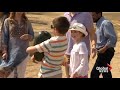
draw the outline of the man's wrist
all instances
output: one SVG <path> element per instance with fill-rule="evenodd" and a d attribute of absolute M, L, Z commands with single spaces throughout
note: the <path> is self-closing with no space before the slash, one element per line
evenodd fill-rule
<path fill-rule="evenodd" d="M 109 48 L 106 44 L 103 48 L 105 51 Z"/>

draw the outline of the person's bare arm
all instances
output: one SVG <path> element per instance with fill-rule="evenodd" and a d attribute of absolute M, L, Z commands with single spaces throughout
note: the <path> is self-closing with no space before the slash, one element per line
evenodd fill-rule
<path fill-rule="evenodd" d="M 37 48 L 35 46 L 31 46 L 27 48 L 26 51 L 28 53 L 33 53 L 38 52 Z"/>
<path fill-rule="evenodd" d="M 96 55 L 96 45 L 97 37 L 96 36 L 94 26 L 91 31 L 90 33 L 89 31 L 90 36 L 91 46 L 91 50 L 92 56 L 90 57 L 94 58 Z"/>
<path fill-rule="evenodd" d="M 90 36 L 91 46 L 92 48 L 96 48 L 96 39 L 95 28 L 94 27 L 90 28 L 93 29 L 89 32 Z"/>

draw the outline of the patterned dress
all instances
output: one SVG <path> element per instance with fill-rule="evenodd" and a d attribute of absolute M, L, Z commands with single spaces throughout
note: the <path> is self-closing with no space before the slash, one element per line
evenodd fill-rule
<path fill-rule="evenodd" d="M 17 21 L 7 18 L 4 23 L 3 38 L 3 43 L 7 46 L 8 50 L 8 56 L 7 60 L 2 60 L 2 63 L 0 64 L 0 68 L 2 67 L 6 69 L 8 68 L 12 68 L 11 69 L 15 67 L 21 63 L 28 55 L 28 53 L 26 53 L 26 50 L 29 45 L 29 41 L 23 40 L 19 38 L 24 34 L 29 34 L 33 36 L 34 38 L 34 34 L 33 29 L 30 23 L 30 22 L 23 20 L 22 20 L 21 24 L 18 24 Z"/>

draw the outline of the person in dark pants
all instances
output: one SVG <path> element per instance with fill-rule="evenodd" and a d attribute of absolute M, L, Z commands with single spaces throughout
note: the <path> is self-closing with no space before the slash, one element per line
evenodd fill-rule
<path fill-rule="evenodd" d="M 114 47 L 116 46 L 117 38 L 116 33 L 115 33 L 113 24 L 108 20 L 106 19 L 102 16 L 102 12 L 92 12 L 93 20 L 96 24 L 96 31 L 97 41 L 96 46 L 97 52 L 98 52 L 96 61 L 94 67 L 93 65 L 93 69 L 92 69 L 90 77 L 93 78 L 99 78 L 100 74 L 102 74 L 103 78 L 112 78 L 112 74 L 110 70 L 111 69 L 110 67 L 110 63 L 113 57 L 115 52 Z"/>

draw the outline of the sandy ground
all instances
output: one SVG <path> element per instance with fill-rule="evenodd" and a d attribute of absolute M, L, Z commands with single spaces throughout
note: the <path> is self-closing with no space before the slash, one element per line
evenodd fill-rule
<path fill-rule="evenodd" d="M 46 30 L 50 32 L 51 32 L 50 26 L 51 22 L 55 17 L 63 15 L 64 12 L 30 12 L 28 13 L 27 14 L 27 15 L 33 26 L 35 32 L 38 32 L 42 30 Z M 120 57 L 120 47 L 119 49 L 120 45 L 120 30 L 119 32 L 120 28 L 120 14 L 119 12 L 115 13 L 117 12 L 112 13 L 114 12 L 108 12 L 103 14 L 106 18 L 110 19 L 113 23 L 117 34 L 118 36 L 118 41 L 115 49 L 116 51 L 114 56 L 111 62 L 112 70 L 113 79 L 114 78 L 120 78 L 120 59 L 119 61 Z M 27 65 L 27 68 L 25 77 L 28 78 L 37 78 L 37 75 L 39 71 L 40 64 L 38 62 L 37 64 L 32 62 L 30 59 Z M 89 74 L 90 75 L 91 70 L 95 62 L 95 59 L 91 59 L 89 63 L 89 69 L 90 67 Z M 63 78 L 67 77 L 66 76 L 65 72 L 64 67 L 62 67 L 63 69 Z M 32 43 L 33 42 L 29 43 L 32 44 Z"/>

